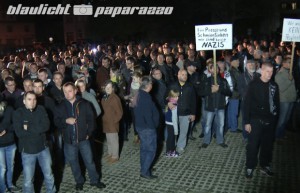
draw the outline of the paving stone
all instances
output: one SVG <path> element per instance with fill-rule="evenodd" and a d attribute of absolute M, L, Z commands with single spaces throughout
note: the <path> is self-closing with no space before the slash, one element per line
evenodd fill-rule
<path fill-rule="evenodd" d="M 129 137 L 130 141 L 124 143 L 119 162 L 112 165 L 107 164 L 104 159 L 97 161 L 101 168 L 102 180 L 107 186 L 105 189 L 100 190 L 89 185 L 88 176 L 86 172 L 86 182 L 84 186 L 84 190 L 79 192 L 94 193 L 100 192 L 107 193 L 206 193 L 261 193 L 265 192 L 280 193 L 297 193 L 300 180 L 300 153 L 298 148 L 300 144 L 299 137 L 300 133 L 287 133 L 288 138 L 282 145 L 274 144 L 273 163 L 274 177 L 267 177 L 260 172 L 257 166 L 252 180 L 245 179 L 245 144 L 242 138 L 242 134 L 226 133 L 225 140 L 229 147 L 225 149 L 217 145 L 214 138 L 207 149 L 199 148 L 203 139 L 198 138 L 193 141 L 189 141 L 184 154 L 177 158 L 168 158 L 164 156 L 165 150 L 164 146 L 155 164 L 153 173 L 160 178 L 153 180 L 142 179 L 139 175 L 140 170 L 139 145 L 133 143 L 133 136 L 131 132 Z M 69 166 L 64 169 L 62 181 L 59 192 L 66 193 L 71 193 L 76 192 L 74 188 L 75 184 L 70 167 Z M 105 142 L 104 144 L 96 143 L 97 146 L 102 146 L 105 156 L 107 147 Z M 21 187 L 23 176 L 21 175 L 16 184 Z M 197 125 L 198 132 L 194 133 L 194 136 L 199 136 L 199 129 Z M 45 192 L 44 185 L 41 192 Z"/>

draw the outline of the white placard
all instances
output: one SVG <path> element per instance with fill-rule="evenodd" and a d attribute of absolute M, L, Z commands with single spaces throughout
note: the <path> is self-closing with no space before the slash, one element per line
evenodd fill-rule
<path fill-rule="evenodd" d="M 289 42 L 300 42 L 300 19 L 290 19 L 284 18 L 283 24 L 282 37 L 282 41 Z"/>
<path fill-rule="evenodd" d="M 232 49 L 232 24 L 220 24 L 216 25 L 201 25 L 195 26 L 195 34 L 196 46 L 196 50 L 218 50 L 223 49 L 221 50 L 228 49 Z"/>

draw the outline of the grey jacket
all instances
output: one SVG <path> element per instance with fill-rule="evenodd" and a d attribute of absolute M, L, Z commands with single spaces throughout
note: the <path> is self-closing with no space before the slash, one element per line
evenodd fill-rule
<path fill-rule="evenodd" d="M 96 113 L 97 117 L 101 114 L 101 109 L 99 104 L 96 99 L 96 97 L 92 94 L 86 91 L 82 93 L 82 98 L 90 102 L 94 108 L 94 109 Z"/>
<path fill-rule="evenodd" d="M 295 102 L 297 94 L 296 93 L 295 81 L 294 79 L 290 80 L 289 77 L 289 70 L 287 69 L 282 67 L 275 77 L 275 81 L 278 85 L 279 86 L 280 102 Z"/>

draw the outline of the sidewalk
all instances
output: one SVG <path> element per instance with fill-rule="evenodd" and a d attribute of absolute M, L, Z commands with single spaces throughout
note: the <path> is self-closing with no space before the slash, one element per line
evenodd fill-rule
<path fill-rule="evenodd" d="M 91 193 L 101 192 L 112 193 L 210 193 L 242 193 L 247 192 L 290 193 L 297 192 L 300 180 L 300 142 L 299 137 L 300 133 L 287 133 L 288 139 L 281 145 L 275 144 L 274 148 L 273 169 L 275 173 L 274 177 L 267 177 L 260 173 L 259 168 L 256 169 L 252 180 L 245 179 L 245 145 L 242 139 L 242 134 L 228 133 L 225 135 L 225 140 L 229 147 L 225 149 L 217 145 L 214 138 L 211 144 L 205 149 L 200 149 L 199 146 L 203 140 L 198 138 L 193 141 L 189 141 L 186 150 L 183 155 L 178 158 L 168 158 L 163 155 L 165 151 L 163 150 L 154 167 L 153 174 L 158 175 L 159 178 L 151 181 L 143 179 L 139 177 L 139 146 L 132 143 L 133 136 L 129 137 L 130 141 L 124 143 L 124 146 L 118 163 L 109 166 L 104 160 L 101 161 L 102 167 L 102 181 L 108 186 L 104 189 L 100 190 L 90 186 L 88 179 L 85 184 L 82 192 Z M 76 192 L 74 188 L 75 184 L 70 167 L 66 167 L 63 174 L 63 177 L 59 192 L 66 193 Z M 18 184 L 21 187 L 23 175 L 19 177 Z M 106 145 L 104 142 L 104 151 L 106 151 Z M 193 136 L 199 136 L 198 132 Z M 42 192 L 46 192 L 43 187 Z"/>

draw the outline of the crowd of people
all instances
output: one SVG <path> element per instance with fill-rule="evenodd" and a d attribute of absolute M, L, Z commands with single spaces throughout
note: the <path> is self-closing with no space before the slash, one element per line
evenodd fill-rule
<path fill-rule="evenodd" d="M 274 175 L 271 169 L 273 143 L 282 144 L 286 137 L 285 131 L 292 117 L 299 115 L 300 79 L 300 48 L 296 46 L 294 58 L 292 58 L 292 45 L 282 42 L 244 39 L 235 44 L 232 50 L 218 52 L 216 65 L 209 51 L 195 51 L 195 43 L 151 43 L 103 44 L 94 49 L 88 45 L 69 45 L 63 48 L 53 47 L 35 51 L 22 56 L 11 54 L 4 57 L 0 62 L 0 192 L 21 190 L 13 182 L 14 162 L 16 154 L 20 154 L 24 176 L 22 192 L 34 193 L 33 179 L 37 160 L 41 168 L 47 192 L 57 192 L 51 165 L 69 163 L 76 183 L 75 190 L 83 190 L 84 180 L 79 161 L 79 153 L 88 172 L 90 185 L 101 189 L 105 187 L 95 166 L 93 147 L 100 133 L 105 133 L 108 149 L 105 158 L 110 165 L 120 161 L 120 142 L 128 141 L 128 133 L 133 129 L 135 144 L 140 144 L 140 176 L 150 180 L 156 178 L 151 169 L 157 153 L 158 145 L 166 144 L 165 156 L 171 158 L 183 156 L 189 141 L 195 139 L 194 132 L 198 123 L 202 128 L 200 148 L 208 148 L 213 138 L 221 148 L 228 148 L 225 137 L 226 132 L 241 134 L 245 143 L 246 151 L 246 177 L 251 179 L 259 158 L 260 170 L 268 176 Z M 242 116 L 242 128 L 239 128 L 238 116 Z M 290 128 L 299 127 L 296 118 Z"/>

